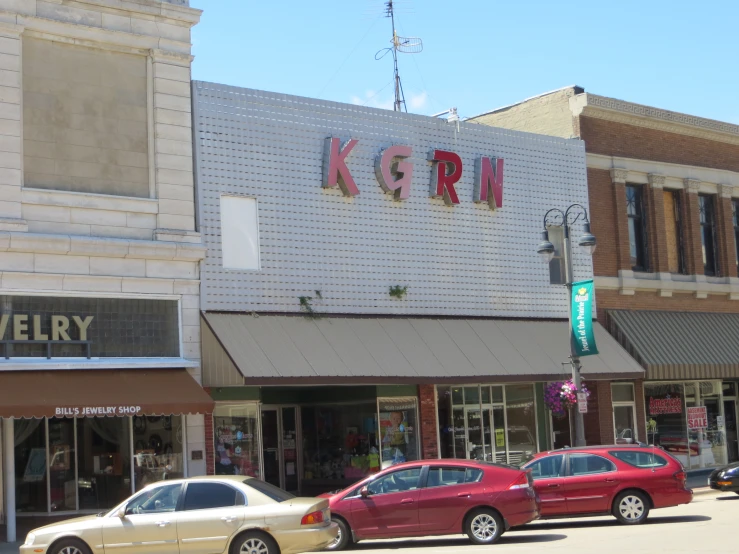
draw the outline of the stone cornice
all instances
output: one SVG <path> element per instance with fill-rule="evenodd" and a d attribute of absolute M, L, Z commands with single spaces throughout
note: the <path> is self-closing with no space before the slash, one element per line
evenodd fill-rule
<path fill-rule="evenodd" d="M 570 108 L 574 116 L 585 116 L 672 133 L 676 133 L 703 139 L 739 145 L 739 125 L 703 118 L 595 95 L 587 93 L 583 93 L 570 98 Z"/>
<path fill-rule="evenodd" d="M 696 194 L 700 192 L 701 185 L 701 181 L 697 179 L 686 178 L 684 181 L 685 187 L 689 193 L 693 193 Z"/>
<path fill-rule="evenodd" d="M 76 4 L 85 9 L 122 15 L 124 11 L 130 14 L 141 14 L 166 18 L 188 24 L 192 27 L 198 23 L 203 11 L 183 4 L 159 0 L 74 0 L 69 4 Z"/>
<path fill-rule="evenodd" d="M 0 232 L 0 251 L 14 252 L 43 253 L 64 255 L 97 256 L 113 258 L 130 258 L 196 262 L 205 259 L 206 248 L 202 244 L 95 237 L 15 232 Z"/>
<path fill-rule="evenodd" d="M 670 273 L 646 274 L 640 274 L 625 270 L 620 270 L 618 277 L 596 276 L 594 280 L 596 290 L 617 290 L 621 295 L 632 296 L 638 291 L 656 293 L 662 297 L 669 297 L 688 294 L 699 299 L 704 299 L 711 295 L 719 295 L 726 296 L 730 300 L 739 300 L 739 278 L 720 278 L 715 280 L 721 282 L 710 282 L 702 275 L 687 276 L 683 279 L 674 279 Z"/>
<path fill-rule="evenodd" d="M 613 168 L 610 170 L 612 182 L 617 183 L 625 184 L 628 179 L 628 173 L 629 173 L 627 169 Z"/>

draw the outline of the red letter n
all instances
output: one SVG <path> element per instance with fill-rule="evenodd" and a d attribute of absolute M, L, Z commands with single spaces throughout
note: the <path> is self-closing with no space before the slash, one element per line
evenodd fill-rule
<path fill-rule="evenodd" d="M 501 209 L 503 205 L 503 181 L 504 159 L 495 159 L 495 169 L 489 157 L 482 157 L 476 162 L 476 167 L 474 189 L 474 201 L 477 203 L 488 202 L 491 210 Z"/>
<path fill-rule="evenodd" d="M 429 161 L 433 162 L 430 192 L 432 197 L 436 198 L 442 197 L 447 205 L 455 205 L 460 203 L 454 186 L 461 178 L 463 169 L 461 158 L 454 152 L 439 150 L 432 150 L 429 155 Z"/>
<path fill-rule="evenodd" d="M 338 184 L 345 196 L 351 196 L 358 195 L 359 191 L 346 164 L 346 159 L 358 141 L 357 139 L 351 139 L 341 148 L 340 138 L 331 137 L 326 139 L 325 144 L 323 167 L 323 188 L 329 188 L 334 187 Z"/>

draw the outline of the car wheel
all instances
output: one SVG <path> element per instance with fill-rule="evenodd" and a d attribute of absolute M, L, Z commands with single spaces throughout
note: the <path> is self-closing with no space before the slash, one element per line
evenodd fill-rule
<path fill-rule="evenodd" d="M 231 550 L 231 554 L 278 554 L 279 550 L 278 546 L 274 540 L 266 534 L 258 532 L 248 532 L 237 539 L 233 544 Z"/>
<path fill-rule="evenodd" d="M 620 523 L 633 525 L 642 523 L 647 519 L 649 511 L 649 500 L 643 493 L 636 491 L 626 491 L 618 496 L 614 502 L 613 515 L 617 518 Z"/>
<path fill-rule="evenodd" d="M 77 539 L 63 539 L 53 545 L 52 549 L 49 550 L 49 554 L 91 554 L 89 547 L 83 542 Z"/>
<path fill-rule="evenodd" d="M 353 542 L 351 530 L 346 522 L 341 519 L 337 518 L 333 520 L 338 525 L 339 531 L 338 535 L 335 541 L 329 544 L 326 548 L 326 550 L 333 551 L 338 551 L 346 549 L 352 546 Z"/>
<path fill-rule="evenodd" d="M 469 514 L 465 521 L 465 532 L 473 544 L 482 545 L 487 545 L 495 543 L 503 533 L 503 523 L 502 519 L 495 511 L 488 509 L 478 509 Z"/>

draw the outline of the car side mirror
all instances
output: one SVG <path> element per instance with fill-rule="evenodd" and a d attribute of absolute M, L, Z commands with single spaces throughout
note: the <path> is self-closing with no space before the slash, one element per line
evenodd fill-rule
<path fill-rule="evenodd" d="M 365 486 L 360 489 L 360 495 L 361 497 L 366 499 L 370 494 L 369 490 L 367 486 Z"/>
<path fill-rule="evenodd" d="M 123 519 L 126 517 L 127 511 L 127 507 L 128 506 L 124 505 L 120 507 L 117 513 L 117 514 L 119 518 Z"/>

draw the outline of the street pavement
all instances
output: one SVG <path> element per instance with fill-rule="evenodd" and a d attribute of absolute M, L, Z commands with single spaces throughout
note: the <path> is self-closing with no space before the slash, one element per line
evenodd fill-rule
<path fill-rule="evenodd" d="M 558 520 L 537 522 L 523 528 L 507 532 L 495 546 L 473 546 L 462 536 L 410 540 L 361 542 L 348 552 L 355 554 L 475 554 L 483 552 L 498 554 L 538 554 L 543 550 L 573 554 L 656 554 L 660 552 L 671 554 L 707 554 L 737 552 L 737 523 L 739 519 L 739 494 L 709 492 L 696 495 L 690 505 L 653 511 L 645 524 L 633 527 L 619 525 L 613 517 Z M 18 547 L 0 543 L 0 554 L 18 554 Z"/>

